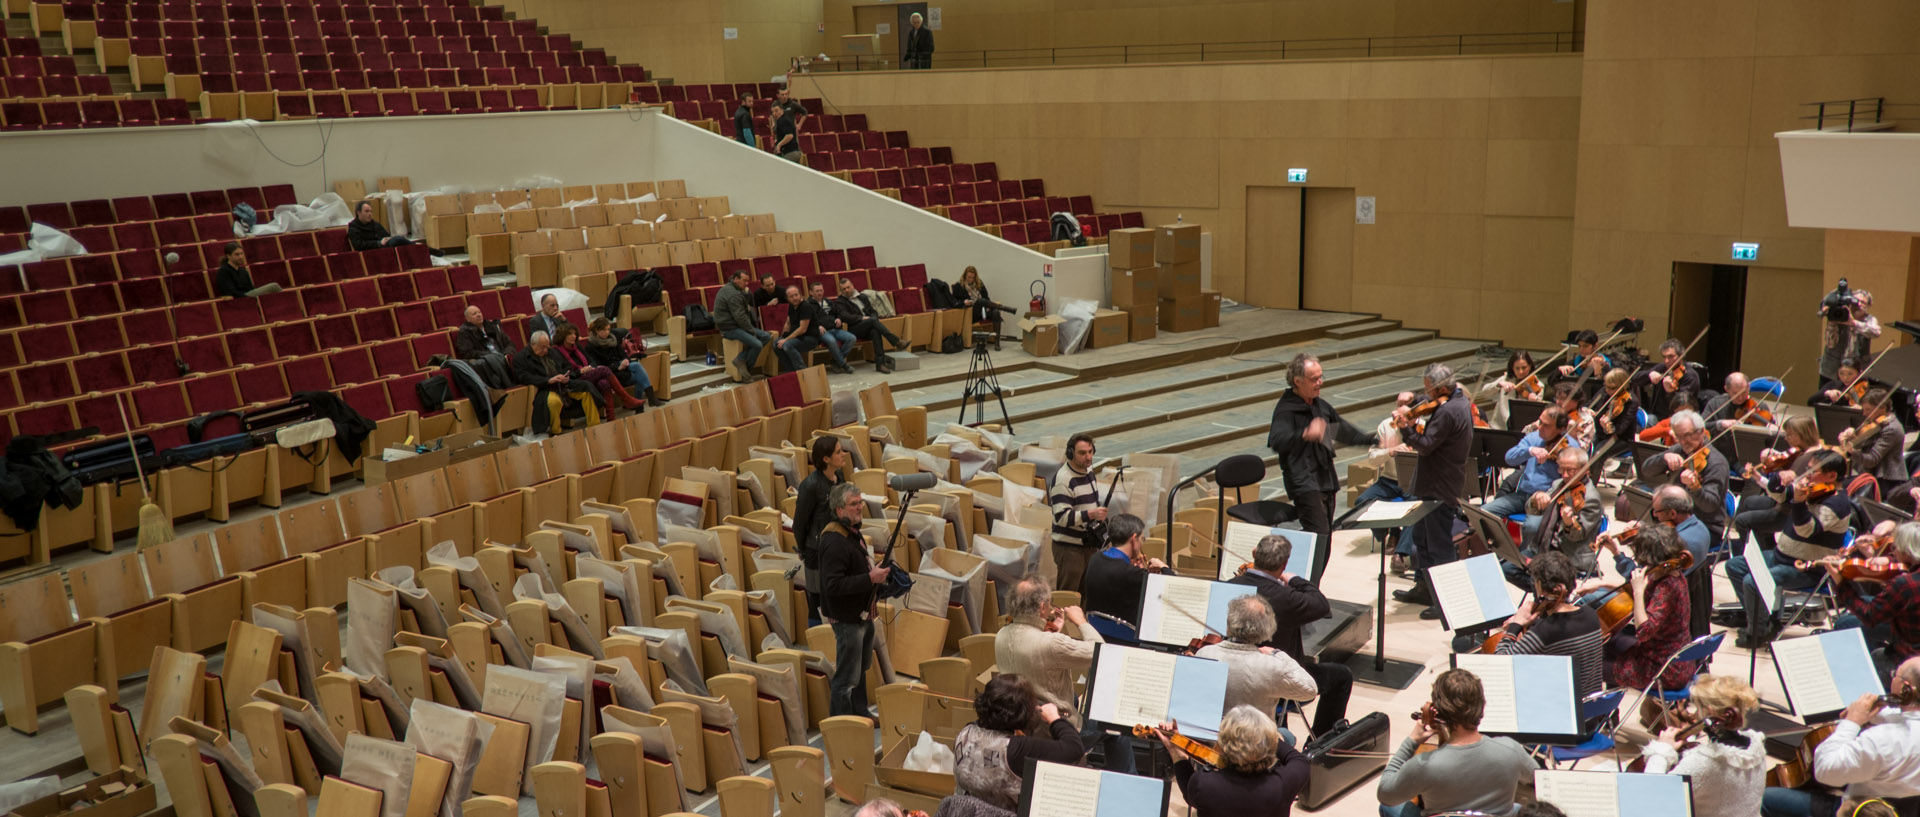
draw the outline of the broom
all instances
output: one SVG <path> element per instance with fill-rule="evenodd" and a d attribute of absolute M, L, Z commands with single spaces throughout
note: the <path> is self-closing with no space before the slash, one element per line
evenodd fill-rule
<path fill-rule="evenodd" d="M 116 403 L 134 462 L 142 493 L 142 503 L 138 513 L 139 522 L 137 538 L 137 550 L 141 551 L 171 541 L 174 537 L 171 521 L 160 507 L 152 501 L 128 421 L 122 397 L 116 394 Z"/>

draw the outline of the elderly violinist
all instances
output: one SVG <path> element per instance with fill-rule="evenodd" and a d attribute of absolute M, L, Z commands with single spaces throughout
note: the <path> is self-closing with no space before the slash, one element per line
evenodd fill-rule
<path fill-rule="evenodd" d="M 1228 666 L 1225 706 L 1250 705 L 1264 713 L 1275 713 L 1282 701 L 1310 701 L 1319 694 L 1315 679 L 1287 653 L 1262 644 L 1271 638 L 1276 626 L 1274 609 L 1259 594 L 1248 594 L 1229 601 L 1226 640 L 1203 647 L 1194 653 L 1197 657 L 1220 661 Z"/>
<path fill-rule="evenodd" d="M 1708 444 L 1710 436 L 1705 421 L 1699 413 L 1690 410 L 1676 413 L 1671 419 L 1671 430 L 1677 442 L 1661 453 L 1650 456 L 1641 463 L 1640 474 L 1649 484 L 1672 483 L 1682 485 L 1694 499 L 1694 512 L 1715 536 L 1724 528 L 1726 518 L 1725 499 L 1728 488 L 1730 466 L 1724 456 Z"/>
<path fill-rule="evenodd" d="M 1320 695 L 1310 729 L 1316 735 L 1332 733 L 1345 717 L 1354 682 L 1353 671 L 1343 663 L 1310 661 L 1305 654 L 1302 630 L 1308 623 L 1331 617 L 1331 607 L 1323 593 L 1308 578 L 1289 573 L 1286 569 L 1291 557 L 1292 542 L 1283 535 L 1267 535 L 1255 546 L 1250 567 L 1232 579 L 1231 583 L 1251 586 L 1269 604 L 1275 619 L 1275 629 L 1261 645 L 1274 648 L 1293 659 L 1310 675 Z"/>
<path fill-rule="evenodd" d="M 1555 551 L 1566 555 L 1581 573 L 1592 573 L 1597 557 L 1590 544 L 1599 533 L 1604 514 L 1603 506 L 1590 469 L 1587 453 L 1580 448 L 1568 447 L 1561 451 L 1556 461 L 1559 478 L 1546 490 L 1536 492 L 1528 499 L 1528 515 L 1523 527 L 1522 554 L 1530 559 L 1537 553 Z M 1509 582 L 1524 590 L 1534 590 L 1525 565 L 1507 563 L 1502 565 Z"/>
<path fill-rule="evenodd" d="M 1777 428 L 1773 411 L 1752 397 L 1749 379 L 1742 372 L 1734 372 L 1725 377 L 1723 394 L 1708 401 L 1703 415 L 1708 421 L 1710 430 L 1717 432 L 1739 424 L 1761 427 L 1771 430 Z"/>
<path fill-rule="evenodd" d="M 1454 521 L 1459 518 L 1458 502 L 1462 492 L 1474 424 L 1472 403 L 1458 385 L 1454 371 L 1446 364 L 1434 363 L 1425 368 L 1420 405 L 1396 409 L 1394 416 L 1402 430 L 1404 443 L 1420 455 L 1420 465 L 1413 478 L 1410 493 L 1417 499 L 1434 501 L 1439 505 L 1416 523 L 1411 532 L 1415 541 L 1414 563 L 1419 573 L 1418 585 L 1410 590 L 1395 590 L 1394 599 L 1407 603 L 1431 605 L 1433 600 L 1428 569 L 1458 559 L 1452 539 Z M 1419 615 L 1425 620 L 1439 619 L 1439 610 L 1430 607 Z M 1419 421 L 1419 415 L 1424 415 L 1424 426 Z"/>
<path fill-rule="evenodd" d="M 1879 558 L 1881 574 L 1894 573 L 1875 593 L 1870 584 L 1846 576 L 1844 563 L 1830 561 L 1822 563 L 1836 581 L 1838 603 L 1847 611 L 1836 618 L 1835 629 L 1861 626 L 1883 675 L 1893 665 L 1920 656 L 1920 574 L 1914 571 L 1920 564 L 1920 522 L 1908 522 L 1898 526 L 1891 534 L 1891 544 Z M 1876 565 L 1870 558 L 1864 566 L 1871 568 Z"/>
<path fill-rule="evenodd" d="M 1845 544 L 1854 505 L 1837 483 L 1846 473 L 1845 457 L 1832 450 L 1818 450 L 1809 458 L 1806 472 L 1799 474 L 1783 470 L 1762 478 L 1761 485 L 1786 511 L 1785 535 L 1774 550 L 1761 552 L 1765 565 L 1750 565 L 1741 553 L 1729 560 L 1726 573 L 1747 615 L 1747 629 L 1738 637 L 1736 645 L 1744 648 L 1770 641 L 1778 633 L 1779 625 L 1765 613 L 1768 608 L 1779 610 L 1778 595 L 1767 608 L 1761 605 L 1751 571 L 1768 569 L 1778 589 L 1803 589 L 1817 586 L 1822 572 L 1813 563 L 1838 554 Z"/>

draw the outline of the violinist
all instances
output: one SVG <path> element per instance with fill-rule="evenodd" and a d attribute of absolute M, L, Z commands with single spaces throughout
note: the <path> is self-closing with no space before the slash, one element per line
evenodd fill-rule
<path fill-rule="evenodd" d="M 1686 347 L 1676 338 L 1669 338 L 1660 345 L 1659 350 L 1662 361 L 1661 365 L 1654 367 L 1640 383 L 1642 405 L 1653 415 L 1664 417 L 1676 412 L 1671 405 L 1671 397 L 1676 394 L 1685 394 L 1692 398 L 1693 404 L 1697 406 L 1700 387 L 1698 375 L 1682 360 L 1681 356 Z"/>
<path fill-rule="evenodd" d="M 1562 411 L 1565 418 L 1562 431 L 1570 437 L 1571 441 L 1591 450 L 1595 436 L 1597 415 L 1595 411 L 1586 407 L 1580 392 L 1573 383 L 1562 383 L 1555 386 L 1552 400 Z"/>
<path fill-rule="evenodd" d="M 1677 394 L 1671 397 L 1669 404 L 1672 413 L 1644 426 L 1636 435 L 1639 440 L 1645 442 L 1655 442 L 1665 445 L 1671 445 L 1676 441 L 1671 429 L 1671 416 L 1680 412 L 1699 408 L 1691 395 Z"/>
<path fill-rule="evenodd" d="M 1849 452 L 1854 473 L 1873 475 L 1878 484 L 1881 496 L 1893 496 L 1908 478 L 1902 452 L 1905 430 L 1891 411 L 1890 390 L 1884 386 L 1876 385 L 1866 390 L 1862 406 L 1863 416 L 1859 425 L 1840 432 L 1837 442 L 1842 449 Z"/>
<path fill-rule="evenodd" d="M 1407 603 L 1431 605 L 1433 601 L 1427 569 L 1459 558 L 1452 537 L 1465 478 L 1466 463 L 1471 450 L 1473 425 L 1471 403 L 1457 385 L 1454 370 L 1443 363 L 1429 364 L 1423 375 L 1422 404 L 1439 403 L 1427 412 L 1425 427 L 1413 431 L 1413 414 L 1420 406 L 1395 410 L 1396 424 L 1402 428 L 1404 444 L 1420 455 L 1420 463 L 1410 487 L 1413 498 L 1438 502 L 1437 507 L 1415 524 L 1411 532 L 1415 545 L 1414 562 L 1419 575 L 1418 584 L 1411 590 L 1395 590 L 1394 599 Z M 1420 614 L 1423 619 L 1438 620 L 1440 611 L 1431 607 Z"/>
<path fill-rule="evenodd" d="M 1107 546 L 1089 561 L 1083 587 L 1083 604 L 1087 611 L 1100 613 L 1138 625 L 1147 572 L 1166 572 L 1167 565 L 1159 559 L 1143 554 L 1145 524 L 1139 517 L 1129 514 L 1116 514 L 1109 518 L 1107 528 Z"/>
<path fill-rule="evenodd" d="M 1085 755 L 1078 731 L 1054 703 L 1040 701 L 1031 683 L 1017 674 L 999 674 L 991 679 L 973 701 L 977 720 L 963 727 L 954 740 L 956 793 L 966 794 L 1007 810 L 1016 809 L 1022 785 L 1022 774 L 1028 758 L 1078 766 Z"/>
<path fill-rule="evenodd" d="M 1255 708 L 1243 705 L 1229 708 L 1221 720 L 1218 745 L 1221 769 L 1200 769 L 1184 752 L 1167 741 L 1165 734 L 1175 728 L 1173 723 L 1162 724 L 1161 739 L 1174 763 L 1173 774 L 1182 796 L 1197 817 L 1287 817 L 1298 794 L 1306 787 L 1310 772 L 1309 758 L 1281 742 L 1279 730 L 1271 717 Z"/>
<path fill-rule="evenodd" d="M 1528 515 L 1523 527 L 1522 555 L 1530 559 L 1537 553 L 1558 552 L 1569 557 L 1578 572 L 1591 573 L 1596 561 L 1594 549 L 1588 546 L 1599 532 L 1604 512 L 1598 489 L 1594 484 L 1586 451 L 1568 446 L 1557 458 L 1558 479 L 1548 490 L 1534 493 L 1528 502 Z M 1505 563 L 1503 569 L 1509 581 L 1524 590 L 1533 590 L 1527 566 Z M 1542 530 L 1552 531 L 1543 541 Z"/>
<path fill-rule="evenodd" d="M 1262 644 L 1271 638 L 1276 628 L 1274 609 L 1260 595 L 1252 594 L 1233 598 L 1228 604 L 1226 640 L 1200 648 L 1195 657 L 1219 661 L 1227 666 L 1228 674 L 1224 704 L 1226 708 L 1247 704 L 1260 712 L 1275 713 L 1282 701 L 1308 702 L 1318 695 L 1318 689 L 1311 675 L 1287 653 Z"/>
<path fill-rule="evenodd" d="M 1605 395 L 1612 395 L 1607 404 L 1596 407 L 1595 420 L 1597 432 L 1595 442 L 1596 452 L 1606 452 L 1601 456 L 1610 456 L 1630 449 L 1630 444 L 1640 430 L 1640 407 L 1630 388 L 1622 388 L 1628 385 L 1631 375 L 1626 369 L 1616 368 L 1607 372 L 1603 386 Z"/>
<path fill-rule="evenodd" d="M 1830 562 L 1823 565 L 1835 581 L 1837 602 L 1846 610 L 1835 619 L 1834 629 L 1861 627 L 1877 664 L 1889 665 L 1920 656 L 1920 574 L 1913 571 L 1920 563 L 1920 521 L 1900 524 L 1893 532 L 1892 546 L 1886 555 L 1898 565 L 1900 572 L 1875 592 L 1861 581 L 1843 579 L 1842 565 Z"/>
<path fill-rule="evenodd" d="M 1911 809 L 1913 800 L 1920 797 L 1920 693 L 1920 658 L 1908 659 L 1896 669 L 1888 688 L 1897 705 L 1889 707 L 1883 697 L 1868 692 L 1845 708 L 1833 731 L 1814 751 L 1813 774 L 1817 781 L 1828 786 L 1844 786 L 1844 799 L 1858 801 L 1874 798 L 1909 801 L 1904 804 Z M 1770 787 L 1765 790 L 1760 813 L 1765 817 L 1833 817 L 1842 798 L 1822 792 Z"/>
<path fill-rule="evenodd" d="M 1377 441 L 1370 447 L 1365 464 L 1376 470 L 1378 477 L 1350 504 L 1356 508 L 1372 500 L 1400 501 L 1404 498 L 1397 472 L 1397 461 L 1394 455 L 1401 445 L 1400 431 L 1390 415 L 1381 420 L 1375 431 Z M 1408 569 L 1407 562 L 1412 553 L 1411 540 L 1406 537 L 1398 537 L 1393 560 L 1392 574 L 1402 574 Z M 1396 395 L 1395 408 L 1409 406 L 1414 400 L 1413 392 L 1401 392 Z M 1372 531 L 1377 547 L 1384 547 L 1391 530 L 1380 528 Z"/>
<path fill-rule="evenodd" d="M 1055 608 L 1051 602 L 1053 589 L 1043 577 L 1030 575 L 1018 581 L 1008 595 L 1007 610 L 1010 621 L 995 634 L 995 662 L 1000 672 L 1020 675 L 1032 683 L 1041 702 L 1055 704 L 1067 719 L 1077 725 L 1082 723 L 1081 713 L 1073 707 L 1076 680 L 1091 666 L 1095 644 L 1103 641 L 1078 607 Z M 1073 624 L 1076 637 L 1049 626 L 1055 620 Z"/>
<path fill-rule="evenodd" d="M 1703 416 L 1708 420 L 1710 430 L 1717 432 L 1738 424 L 1754 426 L 1771 430 L 1776 428 L 1773 413 L 1752 397 L 1748 378 L 1743 373 L 1734 372 L 1727 376 L 1724 382 L 1725 393 L 1708 402 Z"/>
<path fill-rule="evenodd" d="M 1809 406 L 1831 405 L 1837 406 L 1860 407 L 1870 384 L 1862 375 L 1862 363 L 1859 358 L 1848 356 L 1839 361 L 1836 377 L 1823 379 L 1820 388 L 1808 401 Z"/>
<path fill-rule="evenodd" d="M 1745 718 L 1758 704 L 1758 694 L 1745 682 L 1729 675 L 1700 674 L 1690 688 L 1692 711 L 1697 714 L 1691 723 L 1668 723 L 1642 751 L 1646 772 L 1689 775 L 1697 817 L 1751 817 L 1760 811 L 1769 762 L 1763 733 L 1746 728 Z"/>
<path fill-rule="evenodd" d="M 1534 430 L 1528 432 L 1504 454 L 1504 462 L 1517 470 L 1503 481 L 1503 491 L 1493 499 L 1482 504 L 1481 510 L 1499 519 L 1527 511 L 1529 498 L 1551 490 L 1562 475 L 1557 463 L 1559 452 L 1577 447 L 1571 439 L 1563 440 L 1566 427 L 1566 413 L 1557 404 L 1543 408 Z M 1531 543 L 1538 519 L 1528 519 L 1530 527 L 1525 537 Z"/>
<path fill-rule="evenodd" d="M 1822 574 L 1818 568 L 1803 569 L 1794 565 L 1796 560 L 1813 562 L 1837 555 L 1845 544 L 1854 505 L 1837 483 L 1847 469 L 1844 457 L 1834 450 L 1822 449 L 1813 453 L 1802 475 L 1785 470 L 1765 476 L 1760 482 L 1765 491 L 1785 508 L 1786 524 L 1776 549 L 1762 552 L 1766 565 L 1749 565 L 1743 554 L 1736 554 L 1728 562 L 1727 575 L 1747 615 L 1748 626 L 1737 640 L 1737 645 L 1744 648 L 1770 641 L 1779 631 L 1778 624 L 1764 615 L 1751 574 L 1754 569 L 1768 569 L 1779 589 L 1788 590 L 1816 587 Z M 1770 609 L 1781 609 L 1777 595 Z"/>
<path fill-rule="evenodd" d="M 1331 734 L 1345 717 L 1354 682 L 1353 671 L 1343 663 L 1309 661 L 1304 652 L 1302 630 L 1308 623 L 1331 617 L 1331 607 L 1323 593 L 1307 578 L 1289 573 L 1285 569 L 1291 558 L 1292 542 L 1284 536 L 1270 535 L 1261 539 L 1254 549 L 1251 567 L 1233 578 L 1229 583 L 1252 586 L 1269 605 L 1275 619 L 1275 631 L 1261 644 L 1278 650 L 1298 663 L 1311 678 L 1320 695 L 1311 726 L 1312 734 Z"/>
<path fill-rule="evenodd" d="M 1305 353 L 1291 360 L 1288 370 L 1289 389 L 1278 400 L 1273 411 L 1267 446 L 1277 453 L 1282 470 L 1282 483 L 1296 511 L 1302 529 L 1316 534 L 1319 539 L 1313 576 L 1319 576 L 1330 555 L 1335 503 L 1342 484 L 1334 465 L 1334 452 L 1337 445 L 1357 445 L 1377 443 L 1377 438 L 1343 420 L 1333 406 L 1320 396 L 1325 378 L 1319 360 Z"/>
<path fill-rule="evenodd" d="M 1623 687 L 1644 688 L 1650 685 L 1668 657 L 1691 639 L 1689 584 L 1680 571 L 1657 569 L 1681 561 L 1685 552 L 1673 528 L 1663 525 L 1653 525 L 1641 529 L 1628 545 L 1636 568 L 1627 578 L 1627 591 L 1632 595 L 1631 634 L 1623 630 L 1608 643 L 1606 675 L 1610 684 Z M 1658 679 L 1663 688 L 1676 689 L 1683 687 L 1693 675 L 1693 665 L 1677 661 Z M 1575 591 L 1583 595 L 1607 587 L 1605 580 L 1590 580 Z"/>
<path fill-rule="evenodd" d="M 1786 470 L 1795 473 L 1805 473 L 1807 464 L 1815 450 L 1821 446 L 1817 423 L 1811 416 L 1796 415 L 1786 419 L 1782 429 L 1787 447 L 1783 450 L 1770 450 L 1763 452 L 1760 466 L 1750 466 L 1747 475 L 1750 480 L 1756 480 L 1762 475 Z M 1773 550 L 1778 532 L 1785 526 L 1785 510 L 1771 497 L 1762 491 L 1741 497 L 1733 519 L 1733 541 L 1735 554 L 1742 550 L 1749 532 L 1759 541 L 1762 550 Z"/>
<path fill-rule="evenodd" d="M 1603 649 L 1606 639 L 1595 610 L 1568 602 L 1576 577 L 1574 564 L 1565 554 L 1549 551 L 1532 559 L 1526 567 L 1535 595 L 1503 624 L 1501 637 L 1495 651 L 1498 655 L 1563 655 L 1571 658 L 1574 670 L 1574 691 L 1576 701 L 1600 690 L 1603 684 Z"/>
<path fill-rule="evenodd" d="M 1382 804 L 1381 817 L 1418 817 L 1423 813 L 1467 811 L 1503 816 L 1513 811 L 1518 788 L 1539 766 L 1524 747 L 1509 737 L 1485 737 L 1478 730 L 1486 704 L 1481 679 L 1465 669 L 1450 669 L 1436 676 L 1424 715 L 1391 757 L 1378 782 L 1376 794 Z M 1432 751 L 1416 754 L 1418 747 L 1431 737 L 1439 738 L 1440 747 Z M 1421 806 L 1411 802 L 1418 796 Z"/>
<path fill-rule="evenodd" d="M 1726 457 L 1709 445 L 1709 433 L 1700 414 L 1689 410 L 1677 413 L 1670 418 L 1672 432 L 1678 442 L 1661 453 L 1650 456 L 1641 463 L 1639 473 L 1648 484 L 1672 483 L 1681 485 L 1693 498 L 1694 512 L 1712 533 L 1724 527 L 1726 515 L 1724 500 L 1728 489 L 1729 467 Z"/>
<path fill-rule="evenodd" d="M 1492 425 L 1505 429 L 1510 415 L 1509 401 L 1513 399 L 1530 400 L 1542 400 L 1544 395 L 1544 387 L 1541 379 L 1534 371 L 1535 365 L 1530 353 L 1524 350 L 1515 350 L 1510 355 L 1503 375 L 1481 387 L 1480 394 L 1482 398 L 1491 398 L 1493 409 Z"/>
<path fill-rule="evenodd" d="M 1585 369 L 1590 378 L 1600 378 L 1612 365 L 1611 359 L 1597 350 L 1599 338 L 1595 330 L 1585 329 L 1577 332 L 1574 337 L 1576 352 L 1567 363 L 1558 367 L 1557 373 L 1561 379 L 1572 380 L 1581 377 L 1581 370 Z"/>

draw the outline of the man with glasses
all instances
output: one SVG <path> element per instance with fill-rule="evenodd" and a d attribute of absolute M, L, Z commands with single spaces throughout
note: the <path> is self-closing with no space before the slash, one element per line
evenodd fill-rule
<path fill-rule="evenodd" d="M 1338 412 L 1321 395 L 1325 378 L 1321 364 L 1315 356 L 1302 354 L 1291 360 L 1288 370 L 1289 389 L 1280 397 L 1273 412 L 1267 446 L 1279 456 L 1285 490 L 1297 512 L 1302 530 L 1314 533 L 1317 538 L 1311 579 L 1319 578 L 1330 556 L 1332 527 L 1340 481 L 1333 462 L 1336 445 L 1372 445 L 1378 439 L 1341 418 Z"/>
<path fill-rule="evenodd" d="M 1108 515 L 1107 509 L 1099 505 L 1097 480 L 1091 470 L 1096 448 L 1092 438 L 1085 434 L 1075 434 L 1069 440 L 1065 453 L 1067 460 L 1054 476 L 1049 494 L 1052 513 L 1052 553 L 1056 568 L 1056 589 L 1081 592 L 1083 576 L 1096 547 L 1087 540 L 1086 531 L 1090 523 L 1104 523 Z"/>
<path fill-rule="evenodd" d="M 1639 386 L 1641 405 L 1654 417 L 1666 417 L 1675 412 L 1671 397 L 1676 394 L 1686 394 L 1694 406 L 1700 405 L 1698 397 L 1701 385 L 1698 376 L 1680 357 L 1685 347 L 1680 341 L 1670 337 L 1658 347 L 1663 364 L 1653 368 Z M 1672 380 L 1667 380 L 1667 374 L 1677 369 L 1678 373 Z"/>
<path fill-rule="evenodd" d="M 1717 544 L 1726 521 L 1725 499 L 1728 489 L 1729 465 L 1723 454 L 1708 446 L 1709 436 L 1705 421 L 1697 411 L 1687 410 L 1676 413 L 1671 419 L 1670 428 L 1677 442 L 1661 453 L 1650 456 L 1640 466 L 1640 475 L 1649 484 L 1675 484 L 1685 489 L 1693 501 L 1693 512 L 1708 529 L 1710 546 Z"/>
<path fill-rule="evenodd" d="M 888 579 L 889 567 L 873 564 L 860 531 L 866 503 L 857 486 L 845 481 L 830 490 L 829 501 L 834 519 L 818 535 L 819 571 L 822 579 L 821 610 L 835 637 L 835 672 L 830 681 L 830 712 L 832 716 L 851 715 L 870 717 L 864 681 L 873 655 L 874 641 L 875 587 Z"/>

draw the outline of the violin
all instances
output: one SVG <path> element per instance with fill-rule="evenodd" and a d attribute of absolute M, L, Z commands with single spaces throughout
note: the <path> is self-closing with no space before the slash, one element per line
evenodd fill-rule
<path fill-rule="evenodd" d="M 1175 731 L 1162 729 L 1156 726 L 1140 724 L 1132 727 L 1132 733 L 1135 737 L 1144 738 L 1159 736 L 1164 739 L 1172 746 L 1187 754 L 1195 764 L 1210 770 L 1216 770 L 1222 767 L 1222 761 L 1216 748 L 1204 742 L 1187 737 Z"/>
<path fill-rule="evenodd" d="M 1450 396 L 1439 396 L 1409 408 L 1404 416 L 1397 424 L 1402 429 L 1416 429 L 1424 427 L 1426 417 L 1436 411 L 1450 400 Z"/>
<path fill-rule="evenodd" d="M 1515 390 L 1522 399 L 1538 400 L 1543 392 L 1543 387 L 1536 374 L 1530 374 L 1515 385 Z"/>
<path fill-rule="evenodd" d="M 1642 724 L 1648 731 L 1656 733 L 1667 728 L 1675 728 L 1680 730 L 1674 739 L 1677 751 L 1685 752 L 1713 721 L 1700 716 L 1690 701 L 1681 701 L 1670 707 L 1659 706 L 1643 707 Z M 1643 755 L 1629 763 L 1625 770 L 1629 772 L 1645 773 L 1647 757 Z"/>
<path fill-rule="evenodd" d="M 1191 656 L 1196 654 L 1202 648 L 1223 642 L 1224 638 L 1218 633 L 1210 632 L 1202 636 L 1191 639 L 1182 654 Z"/>
<path fill-rule="evenodd" d="M 1801 453 L 1801 449 L 1797 447 L 1791 447 L 1783 451 L 1770 449 L 1762 453 L 1761 461 L 1754 471 L 1763 474 L 1771 474 L 1780 472 L 1790 466 Z"/>
<path fill-rule="evenodd" d="M 1892 415 L 1887 413 L 1862 423 L 1842 446 L 1842 454 L 1850 455 L 1856 453 L 1865 445 L 1870 445 L 1872 440 L 1877 437 Z"/>
<path fill-rule="evenodd" d="M 1624 544 L 1633 539 L 1641 532 L 1641 522 L 1630 522 L 1625 524 L 1616 532 L 1603 534 L 1595 538 L 1590 544 L 1590 548 L 1596 552 L 1600 550 L 1608 540 L 1618 545 Z"/>
<path fill-rule="evenodd" d="M 1813 561 L 1796 560 L 1794 564 L 1797 569 L 1805 570 L 1818 566 L 1838 566 L 1840 581 L 1888 582 L 1906 571 L 1903 567 L 1889 558 L 1879 556 L 1870 558 L 1853 558 L 1831 557 Z"/>
<path fill-rule="evenodd" d="M 1048 618 L 1043 624 L 1043 631 L 1050 633 L 1057 633 L 1061 632 L 1064 625 L 1065 616 L 1056 613 L 1053 617 Z"/>
<path fill-rule="evenodd" d="M 1794 486 L 1804 491 L 1806 503 L 1816 503 L 1834 495 L 1840 489 L 1836 483 L 1826 483 L 1808 484 L 1796 479 Z"/>

